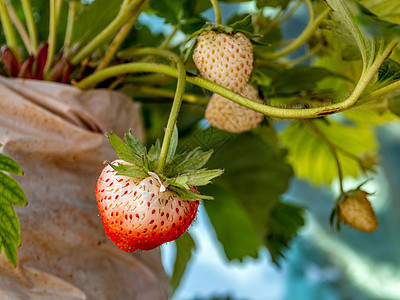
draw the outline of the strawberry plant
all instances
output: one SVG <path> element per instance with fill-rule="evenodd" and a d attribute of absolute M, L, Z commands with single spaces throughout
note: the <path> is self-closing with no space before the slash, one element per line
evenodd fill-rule
<path fill-rule="evenodd" d="M 110 131 L 106 133 L 119 159 L 106 164 L 98 178 L 95 194 L 105 233 L 121 249 L 128 252 L 153 249 L 173 240 L 177 247 L 175 268 L 171 280 L 175 290 L 196 245 L 195 240 L 186 232 L 196 217 L 198 206 L 203 205 L 227 258 L 241 261 L 247 257 L 257 257 L 262 247 L 268 248 L 273 263 L 279 264 L 291 242 L 305 222 L 304 208 L 281 200 L 293 177 L 323 186 L 338 182 L 339 194 L 332 208 L 331 223 L 339 229 L 342 222 L 361 231 L 371 232 L 377 230 L 378 223 L 367 194 L 361 187 L 348 191 L 343 187 L 345 178 L 371 177 L 379 165 L 378 145 L 374 130 L 383 124 L 398 121 L 400 80 L 399 23 L 400 8 L 374 4 L 373 0 L 328 0 L 306 1 L 226 0 L 221 2 L 236 3 L 237 13 L 230 16 L 221 8 L 218 0 L 114 0 L 72 1 L 0 0 L 1 42 L 0 76 L 57 82 L 81 89 L 110 89 L 119 91 L 140 102 L 147 140 L 142 144 L 128 132 L 124 141 Z M 10 261 L 16 265 L 16 247 L 21 239 L 12 205 L 24 205 L 25 200 L 19 187 L 13 183 L 6 194 L 6 205 L 0 205 L 0 212 L 10 220 L 0 231 L 1 242 Z M 308 24 L 293 40 L 285 39 L 281 30 L 301 6 L 308 11 Z M 12 161 L 5 157 L 5 171 L 20 176 Z M 157 19 L 162 30 L 157 31 Z"/>

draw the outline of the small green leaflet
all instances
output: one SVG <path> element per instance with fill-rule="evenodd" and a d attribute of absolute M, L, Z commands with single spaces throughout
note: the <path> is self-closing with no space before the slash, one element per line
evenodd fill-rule
<path fill-rule="evenodd" d="M 199 186 L 203 186 L 208 184 L 211 183 L 211 180 L 223 174 L 223 171 L 218 169 L 212 170 L 200 169 L 200 170 L 188 172 L 183 174 L 177 177 L 185 176 L 186 180 L 186 184 L 190 185 Z"/>
<path fill-rule="evenodd" d="M 185 173 L 184 173 L 175 178 L 169 179 L 167 182 L 178 187 L 183 187 L 187 189 L 189 185 L 198 186 L 203 186 L 208 184 L 211 183 L 211 180 L 223 174 L 223 170 L 218 170 L 220 169 L 211 170 L 202 169 Z"/>
<path fill-rule="evenodd" d="M 142 160 L 140 156 L 134 152 L 133 152 L 131 147 L 129 147 L 115 134 L 109 134 L 108 136 L 110 144 L 114 149 L 116 153 L 122 160 L 138 165 L 142 165 Z"/>
<path fill-rule="evenodd" d="M 174 169 L 179 170 L 180 173 L 185 173 L 191 171 L 197 170 L 201 168 L 207 163 L 211 156 L 213 152 L 213 150 L 208 150 L 210 151 L 200 153 L 195 155 L 191 157 L 177 165 L 176 165 Z"/>
<path fill-rule="evenodd" d="M 161 145 L 159 140 L 157 140 L 155 144 L 151 146 L 148 152 L 148 157 L 150 165 L 150 169 L 157 169 L 158 165 L 158 161 L 160 156 L 161 149 Z"/>
<path fill-rule="evenodd" d="M 4 154 L 0 154 L 0 221 L 0 252 L 3 247 L 7 258 L 15 267 L 17 263 L 17 254 L 16 247 L 20 245 L 21 240 L 20 231 L 20 225 L 16 214 L 12 206 L 12 205 L 23 206 L 27 204 L 27 199 L 21 187 L 13 178 L 2 172 L 7 172 L 12 174 L 19 175 L 23 174 L 22 170 L 16 162 Z"/>
<path fill-rule="evenodd" d="M 173 186 L 175 185 L 170 185 L 168 188 L 173 191 L 180 197 L 183 199 L 190 201 L 201 200 L 212 200 L 215 199 L 211 196 L 203 195 L 196 193 L 189 189 L 184 189 L 179 187 Z"/>
<path fill-rule="evenodd" d="M 125 140 L 128 146 L 136 155 L 140 156 L 144 155 L 146 151 L 138 139 L 137 139 L 133 136 L 132 132 L 130 132 L 125 135 Z"/>

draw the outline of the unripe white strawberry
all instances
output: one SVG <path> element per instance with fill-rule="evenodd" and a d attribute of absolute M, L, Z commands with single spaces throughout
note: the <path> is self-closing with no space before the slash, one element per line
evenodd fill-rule
<path fill-rule="evenodd" d="M 259 113 L 233 102 L 230 100 L 218 94 L 214 93 L 210 99 L 205 114 L 206 120 L 213 126 L 226 131 L 234 133 L 239 133 L 250 130 L 257 126 L 263 120 L 263 114 Z M 262 101 L 259 97 L 257 88 L 247 84 L 240 93 L 245 97 L 255 101 L 255 102 L 262 103 Z"/>
<path fill-rule="evenodd" d="M 253 66 L 253 50 L 251 42 L 243 33 L 239 32 L 231 34 L 210 30 L 202 33 L 198 36 L 196 45 L 192 57 L 195 64 L 202 76 L 235 92 L 240 92 L 250 78 Z"/>

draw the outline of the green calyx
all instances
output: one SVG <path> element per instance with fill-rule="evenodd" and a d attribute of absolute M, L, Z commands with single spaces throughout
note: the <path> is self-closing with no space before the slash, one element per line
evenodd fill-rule
<path fill-rule="evenodd" d="M 191 151 L 178 154 L 176 152 L 178 141 L 178 132 L 175 126 L 168 152 L 165 166 L 162 172 L 156 172 L 161 152 L 161 144 L 159 140 L 147 150 L 130 132 L 125 135 L 125 142 L 120 139 L 116 134 L 109 134 L 108 137 L 111 145 L 114 149 L 119 158 L 131 164 L 127 165 L 121 164 L 114 165 L 109 162 L 108 163 L 113 169 L 117 171 L 117 175 L 141 178 L 149 177 L 155 173 L 162 181 L 168 185 L 167 188 L 174 192 L 183 199 L 191 201 L 198 200 L 212 200 L 212 196 L 202 195 L 191 190 L 191 186 L 203 186 L 211 183 L 211 180 L 221 175 L 224 171 L 219 169 L 208 170 L 204 167 L 211 156 L 212 150 L 206 152 L 202 152 L 197 148 Z"/>

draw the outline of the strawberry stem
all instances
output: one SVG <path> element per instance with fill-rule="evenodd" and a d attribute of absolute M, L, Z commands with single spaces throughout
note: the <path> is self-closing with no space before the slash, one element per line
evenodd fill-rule
<path fill-rule="evenodd" d="M 50 10 L 49 27 L 48 46 L 48 50 L 46 62 L 44 70 L 45 76 L 46 78 L 46 75 L 49 71 L 53 63 L 54 56 L 56 44 L 56 35 L 59 16 L 62 2 L 59 0 L 50 0 Z"/>
<path fill-rule="evenodd" d="M 222 21 L 221 15 L 221 11 L 218 0 L 210 0 L 211 3 L 213 7 L 215 15 L 215 25 L 219 25 L 222 23 L 221 19 Z"/>
<path fill-rule="evenodd" d="M 191 83 L 227 98 L 236 103 L 253 110 L 272 117 L 294 119 L 304 119 L 317 118 L 328 115 L 333 114 L 349 109 L 355 104 L 376 74 L 384 61 L 391 53 L 393 49 L 397 46 L 398 42 L 394 40 L 387 45 L 375 58 L 374 62 L 363 72 L 349 97 L 343 101 L 325 106 L 313 108 L 299 109 L 291 109 L 275 107 L 255 102 L 234 92 L 206 79 L 194 75 L 186 76 L 186 81 Z M 76 85 L 78 88 L 85 89 L 92 87 L 108 78 L 118 76 L 129 73 L 142 72 L 150 72 L 161 73 L 178 78 L 178 73 L 177 69 L 172 67 L 161 64 L 149 63 L 128 63 L 107 68 L 91 75 L 82 80 Z"/>
<path fill-rule="evenodd" d="M 65 53 L 68 54 L 69 50 L 70 49 L 73 35 L 74 26 L 75 18 L 77 11 L 77 5 L 78 1 L 77 0 L 73 0 L 69 2 L 68 17 L 67 21 L 66 30 L 64 41 Z"/>
<path fill-rule="evenodd" d="M 16 37 L 10 17 L 8 13 L 7 6 L 5 0 L 0 0 L 0 17 L 6 40 L 7 45 L 12 49 L 14 53 L 17 57 L 17 59 L 19 58 L 18 53 L 18 45 Z"/>
<path fill-rule="evenodd" d="M 132 55 L 155 55 L 165 57 L 175 62 L 177 66 L 178 72 L 177 77 L 178 77 L 176 90 L 173 102 L 168 121 L 162 145 L 157 169 L 157 173 L 161 174 L 165 165 L 172 136 L 173 131 L 180 109 L 182 102 L 185 89 L 186 79 L 186 72 L 184 64 L 182 60 L 174 53 L 170 51 L 162 49 L 150 48 L 142 48 L 138 49 L 133 49 L 129 53 Z"/>
<path fill-rule="evenodd" d="M 28 30 L 29 34 L 29 38 L 31 47 L 31 53 L 29 53 L 35 55 L 37 54 L 38 44 L 38 37 L 36 25 L 34 19 L 33 12 L 30 0 L 21 0 L 21 2 L 25 17 Z"/>
<path fill-rule="evenodd" d="M 338 150 L 337 148 L 326 136 L 311 120 L 304 120 L 303 122 L 312 132 L 323 140 L 324 140 L 326 144 L 329 148 L 334 158 L 335 162 L 337 166 L 338 172 L 339 181 L 340 189 L 341 194 L 344 194 L 343 183 L 343 174 L 342 170 L 337 151 Z"/>

